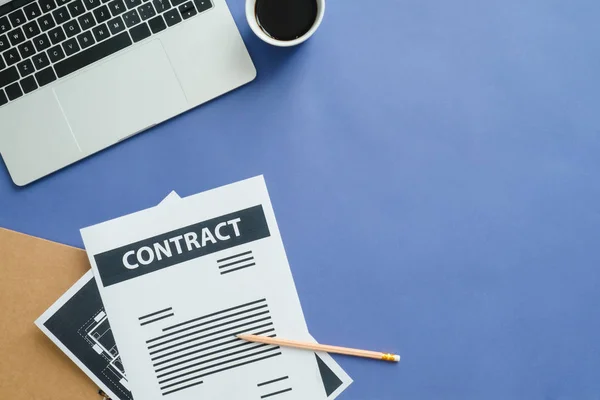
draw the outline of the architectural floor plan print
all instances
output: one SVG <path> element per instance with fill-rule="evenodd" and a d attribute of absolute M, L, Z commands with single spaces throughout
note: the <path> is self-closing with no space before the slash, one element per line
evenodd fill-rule
<path fill-rule="evenodd" d="M 118 350 L 104 309 L 101 309 L 96 315 L 85 323 L 78 331 L 79 335 L 87 342 L 95 352 L 107 362 L 106 368 L 102 372 L 103 376 L 111 382 L 120 385 L 123 393 L 128 392 L 128 387 L 124 369 L 120 359 Z"/>
<path fill-rule="evenodd" d="M 92 271 L 89 271 L 35 322 L 39 328 L 60 348 L 106 393 L 114 400 L 134 400 L 128 386 L 126 376 L 101 298 Z"/>

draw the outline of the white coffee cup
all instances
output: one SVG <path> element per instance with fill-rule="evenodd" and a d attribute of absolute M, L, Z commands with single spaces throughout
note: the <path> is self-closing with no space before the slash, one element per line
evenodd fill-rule
<path fill-rule="evenodd" d="M 325 0 L 315 0 L 317 4 L 317 16 L 311 28 L 303 35 L 295 39 L 286 41 L 276 39 L 268 35 L 261 27 L 258 22 L 256 14 L 256 0 L 246 0 L 246 18 L 252 30 L 260 39 L 269 44 L 281 47 L 289 47 L 297 45 L 306 41 L 314 34 L 321 24 L 325 10 Z"/>

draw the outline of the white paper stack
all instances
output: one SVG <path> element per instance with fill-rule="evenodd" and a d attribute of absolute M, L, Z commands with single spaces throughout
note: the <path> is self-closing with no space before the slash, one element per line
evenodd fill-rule
<path fill-rule="evenodd" d="M 104 309 L 93 312 L 81 335 L 106 366 L 100 374 L 88 366 L 90 358 L 77 354 L 78 347 L 65 342 L 57 316 L 62 313 L 66 319 L 70 313 L 62 311 L 94 277 L 84 278 L 40 318 L 38 325 L 94 379 L 104 384 L 107 380 L 99 375 L 113 375 L 106 392 L 116 398 L 184 400 L 202 398 L 214 400 L 239 400 L 268 398 L 277 400 L 334 399 L 353 382 L 329 355 L 242 341 L 235 336 L 244 333 L 309 341 L 314 341 L 308 331 L 263 177 L 257 177 L 182 199 L 174 195 L 156 207 L 84 229 L 82 234 Z"/>

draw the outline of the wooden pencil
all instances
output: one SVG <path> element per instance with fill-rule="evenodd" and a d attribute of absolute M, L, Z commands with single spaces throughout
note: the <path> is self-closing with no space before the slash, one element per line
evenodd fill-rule
<path fill-rule="evenodd" d="M 274 345 L 317 351 L 361 357 L 387 361 L 394 362 L 400 362 L 400 355 L 364 350 L 335 346 L 284 339 L 245 334 L 239 334 L 238 338 L 246 341 Z"/>

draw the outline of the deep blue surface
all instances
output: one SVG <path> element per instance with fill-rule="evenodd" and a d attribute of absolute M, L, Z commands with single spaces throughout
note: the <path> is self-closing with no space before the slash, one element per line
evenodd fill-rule
<path fill-rule="evenodd" d="M 0 226 L 81 247 L 79 228 L 157 204 L 172 189 L 184 196 L 258 174 L 265 175 L 311 332 L 320 342 L 396 351 L 404 357 L 399 365 L 337 357 L 355 381 L 342 400 L 443 399 L 600 399 L 600 3 L 596 0 L 466 0 L 425 2 L 413 0 L 329 0 L 324 23 L 316 36 L 303 46 L 292 50 L 273 49 L 254 38 L 245 21 L 243 0 L 228 1 L 259 72 L 253 83 L 21 190 L 13 185 L 5 169 L 0 167 Z"/>

